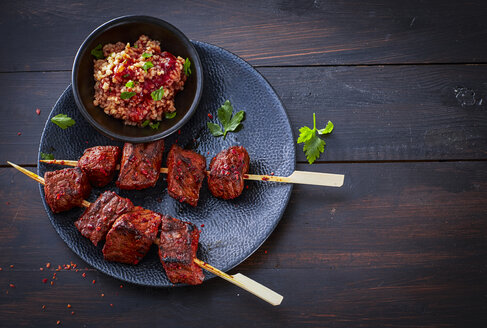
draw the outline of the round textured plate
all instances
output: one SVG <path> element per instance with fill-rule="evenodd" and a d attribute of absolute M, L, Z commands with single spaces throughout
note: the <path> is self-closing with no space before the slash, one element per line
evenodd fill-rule
<path fill-rule="evenodd" d="M 241 145 L 247 148 L 250 158 L 250 173 L 267 174 L 273 171 L 276 175 L 287 176 L 295 170 L 295 152 L 293 136 L 288 118 L 281 102 L 269 83 L 247 63 L 232 53 L 212 45 L 200 42 L 193 42 L 203 63 L 204 77 L 204 90 L 198 109 L 189 122 L 177 133 L 165 139 L 165 157 L 172 144 L 176 142 L 184 147 L 192 149 L 204 155 L 209 163 L 212 157 L 222 150 L 233 145 Z M 117 188 L 114 182 L 103 188 L 94 188 L 89 199 L 92 203 L 104 190 L 112 190 L 124 197 L 128 197 L 136 205 L 194 223 L 202 229 L 198 254 L 200 259 L 224 271 L 230 270 L 248 257 L 261 245 L 274 229 L 281 217 L 290 197 L 292 186 L 287 184 L 253 181 L 246 181 L 246 187 L 238 199 L 227 201 L 215 198 L 209 193 L 205 182 L 202 187 L 199 202 L 196 208 L 180 203 L 168 196 L 165 179 L 163 174 L 155 187 L 139 191 L 124 191 Z M 102 245 L 96 247 L 79 233 L 73 224 L 84 211 L 80 208 L 57 214 L 51 212 L 44 199 L 44 191 L 41 185 L 41 195 L 48 215 L 55 229 L 70 248 L 85 261 L 100 271 L 122 280 L 140 285 L 166 287 L 171 286 L 158 259 L 156 245 L 138 265 L 134 266 L 104 261 L 102 253 Z M 54 106 L 42 134 L 39 152 L 52 153 L 56 159 L 78 159 L 86 148 L 101 145 L 123 145 L 98 133 L 83 119 L 74 102 L 70 85 Z M 206 125 L 208 121 L 217 122 L 217 109 L 228 99 L 232 104 L 235 112 L 243 109 L 246 113 L 242 129 L 237 133 L 228 133 L 225 140 L 211 135 Z M 61 113 L 68 115 L 76 121 L 75 125 L 64 130 L 50 122 L 51 117 Z M 58 166 L 41 164 L 38 169 L 38 174 L 43 176 L 45 172 L 62 168 Z M 205 271 L 205 280 L 213 276 Z M 208 114 L 214 115 L 211 120 Z"/>

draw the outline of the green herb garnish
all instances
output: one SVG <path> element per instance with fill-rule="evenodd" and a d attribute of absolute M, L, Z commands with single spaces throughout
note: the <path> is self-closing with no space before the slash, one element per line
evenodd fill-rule
<path fill-rule="evenodd" d="M 64 114 L 59 114 L 52 118 L 51 117 L 51 121 L 55 124 L 59 126 L 60 128 L 65 129 L 75 124 L 75 121 L 71 118 Z"/>
<path fill-rule="evenodd" d="M 91 53 L 95 58 L 99 59 L 103 59 L 104 57 L 102 47 L 102 45 L 100 44 L 95 47 L 95 48 L 91 50 Z"/>
<path fill-rule="evenodd" d="M 185 62 L 183 67 L 185 75 L 188 76 L 191 74 L 191 70 L 190 65 L 191 67 L 191 63 L 189 59 L 190 58 L 186 58 Z"/>
<path fill-rule="evenodd" d="M 130 99 L 132 97 L 137 93 L 134 92 L 122 92 L 120 96 L 120 98 L 126 100 L 126 99 Z"/>
<path fill-rule="evenodd" d="M 142 56 L 144 58 L 148 58 L 152 56 L 152 54 L 147 53 L 143 53 Z"/>
<path fill-rule="evenodd" d="M 160 122 L 156 122 L 158 123 L 150 123 L 149 126 L 153 129 L 158 129 L 160 124 Z"/>
<path fill-rule="evenodd" d="M 163 98 L 164 94 L 164 90 L 162 85 L 160 88 L 156 90 L 151 93 L 151 96 L 154 101 L 159 101 Z"/>
<path fill-rule="evenodd" d="M 126 73 L 128 74 L 123 75 L 123 78 L 126 78 L 130 76 L 130 74 Z"/>
<path fill-rule="evenodd" d="M 325 141 L 318 137 L 318 134 L 322 135 L 331 133 L 334 127 L 333 122 L 329 121 L 324 129 L 317 130 L 316 125 L 315 113 L 313 113 L 313 129 L 308 128 L 310 127 L 305 126 L 299 129 L 300 133 L 297 143 L 304 143 L 303 151 L 304 151 L 309 163 L 312 164 L 324 151 Z"/>
<path fill-rule="evenodd" d="M 129 81 L 124 85 L 128 88 L 132 88 L 134 86 L 134 82 L 133 81 Z"/>
<path fill-rule="evenodd" d="M 154 66 L 152 62 L 151 61 L 147 61 L 147 63 L 146 61 L 142 67 L 147 73 L 147 71 L 148 69 L 153 67 Z"/>
<path fill-rule="evenodd" d="M 218 118 L 220 122 L 221 122 L 223 126 L 223 131 L 218 124 L 207 122 L 207 126 L 212 134 L 217 137 L 222 136 L 225 138 L 227 133 L 230 131 L 235 131 L 239 126 L 245 115 L 245 111 L 240 111 L 236 113 L 236 114 L 232 116 L 233 112 L 233 107 L 228 99 L 218 110 Z"/>
<path fill-rule="evenodd" d="M 165 114 L 165 118 L 168 119 L 174 119 L 172 118 L 176 117 L 177 113 L 176 111 L 172 112 L 166 112 Z"/>
<path fill-rule="evenodd" d="M 146 127 L 150 122 L 151 121 L 148 120 L 144 121 L 141 125 L 142 127 Z"/>
<path fill-rule="evenodd" d="M 41 152 L 41 159 L 44 160 L 54 160 L 54 155 L 49 153 L 45 153 Z"/>

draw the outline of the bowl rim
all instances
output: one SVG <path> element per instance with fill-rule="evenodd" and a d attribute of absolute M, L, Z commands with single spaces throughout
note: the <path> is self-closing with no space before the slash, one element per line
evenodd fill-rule
<path fill-rule="evenodd" d="M 125 15 L 110 20 L 100 25 L 85 38 L 78 50 L 74 58 L 71 75 L 71 83 L 75 102 L 83 117 L 97 130 L 104 135 L 121 141 L 139 143 L 155 141 L 171 135 L 178 130 L 191 118 L 199 104 L 202 95 L 203 87 L 203 74 L 201 61 L 199 55 L 190 39 L 176 27 L 168 22 L 155 17 L 143 15 Z M 180 121 L 170 128 L 159 133 L 148 136 L 136 137 L 125 136 L 109 130 L 95 120 L 88 112 L 82 101 L 78 91 L 78 85 L 76 78 L 79 68 L 81 58 L 86 52 L 89 44 L 108 29 L 117 26 L 136 22 L 143 22 L 154 23 L 168 29 L 175 34 L 187 44 L 188 50 L 192 56 L 194 69 L 196 70 L 196 88 L 195 97 L 189 109 Z"/>

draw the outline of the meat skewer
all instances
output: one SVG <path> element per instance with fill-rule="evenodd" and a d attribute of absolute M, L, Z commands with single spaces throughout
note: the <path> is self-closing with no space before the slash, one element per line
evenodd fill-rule
<path fill-rule="evenodd" d="M 303 171 L 294 171 L 291 175 L 286 177 L 282 176 L 247 174 L 249 173 L 243 175 L 243 179 L 247 180 L 262 181 L 266 181 L 282 183 L 304 184 L 321 186 L 338 187 L 342 187 L 344 180 L 344 175 L 340 174 L 323 173 Z M 79 162 L 71 160 L 40 160 L 40 162 L 48 164 L 54 164 L 70 166 L 77 166 Z M 159 173 L 166 174 L 168 173 L 168 168 L 161 168 Z M 116 169 L 119 170 L 121 166 L 117 165 Z M 211 171 L 207 171 L 208 175 Z"/>
<path fill-rule="evenodd" d="M 193 262 L 200 267 L 232 283 L 241 288 L 246 290 L 267 302 L 275 306 L 280 304 L 282 302 L 283 296 L 277 293 L 253 280 L 239 273 L 233 275 L 229 275 L 194 257 Z M 44 178 L 40 177 L 36 174 L 25 169 L 11 162 L 7 161 L 7 163 L 31 178 L 42 184 L 46 184 Z M 80 203 L 84 207 L 88 207 L 92 204 L 85 200 Z M 163 240 L 155 240 L 155 243 L 160 245 Z M 164 254 L 159 256 L 162 258 Z"/>

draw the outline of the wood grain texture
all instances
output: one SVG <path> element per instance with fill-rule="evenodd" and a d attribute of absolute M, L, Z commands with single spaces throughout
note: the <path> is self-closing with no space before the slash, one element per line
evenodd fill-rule
<path fill-rule="evenodd" d="M 487 28 L 486 11 L 482 0 L 463 2 L 433 1 L 380 1 L 376 2 L 352 1 L 342 1 L 332 2 L 319 0 L 227 1 L 186 1 L 154 3 L 148 0 L 132 2 L 124 1 L 56 1 L 47 2 L 31 1 L 3 1 L 0 5 L 0 29 L 5 32 L 3 43 L 10 46 L 0 49 L 0 71 L 29 71 L 70 69 L 76 52 L 85 37 L 98 26 L 112 18 L 130 14 L 143 14 L 159 17 L 177 26 L 191 39 L 212 43 L 232 51 L 255 65 L 321 65 L 407 63 L 461 63 L 487 62 L 485 47 L 487 40 Z"/>
<path fill-rule="evenodd" d="M 474 159 L 487 159 L 487 84 L 483 81 L 487 71 L 487 65 L 435 65 L 428 66 L 344 67 L 264 68 L 258 69 L 269 81 L 283 101 L 297 139 L 299 128 L 305 125 L 312 126 L 312 114 L 316 111 L 318 123 L 324 126 L 329 119 L 335 124 L 335 131 L 326 138 L 327 144 L 325 152 L 318 161 L 345 161 L 441 160 Z M 21 164 L 35 164 L 40 136 L 51 108 L 70 81 L 70 72 L 49 72 L 45 73 L 0 73 L 0 93 L 3 99 L 2 112 L 9 120 L 0 120 L 0 164 L 8 160 Z M 306 161 L 301 145 L 297 145 L 297 162 Z M 35 108 L 41 108 L 41 116 L 36 115 Z M 461 88 L 468 91 L 459 92 Z"/>
<path fill-rule="evenodd" d="M 352 326 L 479 327 L 487 320 L 487 312 L 485 271 L 487 267 L 487 170 L 484 162 L 426 163 L 320 164 L 311 166 L 315 171 L 344 171 L 347 178 L 342 189 L 295 185 L 290 203 L 277 229 L 257 252 L 230 273 L 241 272 L 284 295 L 282 306 L 274 308 L 223 281 L 215 279 L 201 286 L 175 289 L 152 289 L 123 284 L 90 268 L 68 249 L 53 230 L 42 208 L 37 184 L 10 168 L 0 168 L 0 198 L 9 202 L 0 204 L 3 219 L 0 223 L 0 265 L 3 269 L 0 273 L 0 320 L 7 326 L 40 324 L 49 325 L 61 320 L 66 325 L 86 325 L 90 327 L 101 327 L 111 324 L 125 326 L 158 324 L 163 320 L 167 326 L 243 326 L 276 327 L 321 326 L 348 327 Z M 47 272 L 38 269 L 49 261 L 52 266 L 71 262 L 78 263 L 80 272 L 62 270 L 52 286 L 42 283 L 42 278 L 51 281 L 53 271 Z M 20 308 L 31 314 L 26 316 L 19 313 Z M 299 170 L 308 169 L 308 165 L 298 165 Z M 14 282 L 15 288 L 7 287 Z"/>

